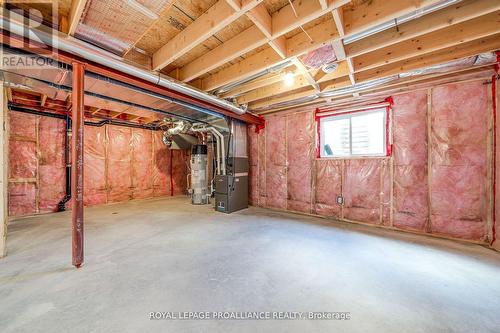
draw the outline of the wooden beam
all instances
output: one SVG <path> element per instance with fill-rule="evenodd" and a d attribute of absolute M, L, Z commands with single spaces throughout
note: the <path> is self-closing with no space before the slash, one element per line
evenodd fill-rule
<path fill-rule="evenodd" d="M 350 72 L 349 73 L 349 69 L 347 61 L 342 61 L 337 63 L 337 69 L 331 73 L 324 73 L 321 69 L 315 76 L 315 81 L 319 83 L 335 79 L 341 77 L 348 76 Z"/>
<path fill-rule="evenodd" d="M 286 96 L 282 96 L 267 100 L 260 101 L 252 103 L 249 106 L 251 110 L 257 109 L 280 103 L 287 102 L 289 101 L 314 95 L 316 93 L 314 89 L 310 89 L 305 91 L 287 94 Z"/>
<path fill-rule="evenodd" d="M 500 2 L 496 0 L 468 0 L 450 6 L 406 23 L 400 24 L 397 28 L 393 28 L 386 30 L 344 46 L 348 57 L 354 57 L 422 35 L 466 21 L 500 10 Z"/>
<path fill-rule="evenodd" d="M 259 4 L 262 0 L 250 0 L 245 1 L 242 7 L 239 11 L 235 11 L 225 0 L 219 0 L 202 15 L 153 54 L 153 66 L 154 70 L 160 70 L 180 57 L 237 19 L 247 11 Z"/>
<path fill-rule="evenodd" d="M 223 69 L 203 80 L 202 86 L 204 90 L 212 90 L 227 84 L 247 78 L 266 69 L 277 65 L 284 61 L 272 48 L 268 48 L 250 56 L 235 64 Z M 297 56 L 316 48 L 324 45 L 339 37 L 336 29 L 333 20 L 328 20 L 313 27 L 306 30 L 309 36 L 313 38 L 312 42 L 304 33 L 300 33 L 286 40 L 287 57 Z"/>
<path fill-rule="evenodd" d="M 87 1 L 88 0 L 72 0 L 71 5 L 69 20 L 68 29 L 68 34 L 72 36 L 74 34 L 79 23 L 86 5 Z"/>
<path fill-rule="evenodd" d="M 320 84 L 321 90 L 321 92 L 325 92 L 337 89 L 351 86 L 352 82 L 348 76 L 344 76 L 330 81 L 325 82 Z"/>
<path fill-rule="evenodd" d="M 153 23 L 148 26 L 137 40 L 136 39 L 132 45 L 131 45 L 129 49 L 127 49 L 123 55 L 124 58 L 142 39 L 155 25 L 158 21 L 162 19 L 163 15 L 169 11 L 173 5 L 176 0 L 169 0 L 169 2 L 166 6 L 162 11 L 163 12 L 159 15 L 159 19 L 154 21 Z"/>
<path fill-rule="evenodd" d="M 337 0 L 331 2 L 326 11 L 321 9 L 319 5 L 311 5 L 311 1 L 305 1 L 306 7 L 300 6 L 302 16 L 289 15 L 294 12 L 289 4 L 279 11 L 270 16 L 265 7 L 261 4 L 248 11 L 246 15 L 252 20 L 255 26 L 248 29 L 232 38 L 230 45 L 224 46 L 228 41 L 219 46 L 225 51 L 217 52 L 223 54 L 224 58 L 219 55 L 212 54 L 211 51 L 183 67 L 180 72 L 190 73 L 181 76 L 181 80 L 186 82 L 195 78 L 223 64 L 267 43 L 282 57 L 287 56 L 286 52 L 291 52 L 287 48 L 286 43 L 286 39 L 279 37 L 299 27 L 308 19 L 315 19 L 341 5 L 349 1 L 347 0 Z M 231 0 L 225 0 L 231 4 L 231 8 L 239 8 L 238 2 Z M 259 34 L 255 32 L 256 28 L 260 30 L 266 39 Z M 307 37 L 301 43 L 312 43 Z M 273 30 L 273 26 L 277 26 L 278 31 Z M 269 26 L 269 20 L 271 20 L 271 26 Z M 211 90 L 210 87 L 206 90 Z"/>
<path fill-rule="evenodd" d="M 419 8 L 435 3 L 440 0 L 402 0 L 395 3 L 384 0 L 373 0 L 365 2 L 361 2 L 343 7 L 344 28 L 347 35 L 359 31 L 367 29 L 378 24 L 411 12 Z M 283 60 L 279 57 L 270 56 L 267 49 L 255 54 L 238 63 L 227 67 L 203 80 L 203 89 L 212 90 L 224 85 L 244 79 L 265 69 L 277 65 Z M 287 57 L 296 56 L 340 38 L 333 19 L 319 24 L 314 27 L 307 29 L 308 35 L 300 33 L 287 40 Z M 273 21 L 273 35 L 279 34 L 279 28 L 294 19 L 296 24 L 307 20 L 303 17 L 311 18 L 306 14 L 314 12 L 322 11 L 319 2 L 313 1 L 302 1 L 294 8 L 298 8 L 298 16 L 296 17 L 291 6 L 287 6 L 272 15 Z M 342 2 L 332 2 L 336 5 L 331 4 L 327 10 L 331 11 L 348 1 Z"/>
<path fill-rule="evenodd" d="M 43 94 L 41 96 L 40 105 L 41 107 L 45 106 L 45 103 L 47 99 L 47 95 Z"/>
<path fill-rule="evenodd" d="M 435 65 L 476 55 L 481 53 L 494 51 L 500 49 L 500 34 L 496 34 L 488 37 L 454 46 L 419 56 L 396 62 L 379 67 L 360 72 L 355 74 L 356 80 L 360 82 L 385 77 Z"/>
<path fill-rule="evenodd" d="M 352 85 L 356 84 L 356 79 L 354 73 L 354 66 L 351 58 L 347 58 L 346 61 L 349 71 L 349 78 L 352 84 Z"/>
<path fill-rule="evenodd" d="M 400 0 L 396 1 L 380 0 L 373 0 L 369 1 L 363 1 L 354 3 L 344 7 L 343 13 L 345 34 L 348 36 L 365 30 L 369 27 L 384 23 L 414 11 L 440 2 L 442 0 Z"/>
<path fill-rule="evenodd" d="M 282 59 L 284 59 L 287 57 L 286 44 L 286 38 L 283 36 L 281 36 L 276 39 L 269 41 L 269 44 Z"/>
<path fill-rule="evenodd" d="M 334 40 L 332 43 L 333 50 L 337 58 L 337 60 L 342 61 L 346 59 L 346 54 L 342 40 Z"/>
<path fill-rule="evenodd" d="M 267 39 L 256 26 L 252 26 L 237 36 L 227 41 L 183 67 L 179 71 L 179 80 L 186 82 L 190 81 L 206 72 L 210 71 L 266 43 Z"/>
<path fill-rule="evenodd" d="M 318 92 L 320 91 L 320 88 L 318 84 L 315 80 L 313 76 L 310 74 L 308 70 L 301 61 L 297 58 L 292 58 L 292 63 L 297 67 L 297 71 L 303 76 L 314 89 Z"/>
<path fill-rule="evenodd" d="M 297 75 L 292 85 L 288 86 L 285 82 L 281 81 L 264 87 L 253 90 L 248 93 L 241 96 L 237 98 L 237 104 L 247 104 L 250 102 L 262 99 L 268 97 L 292 91 L 301 88 L 311 85 L 303 75 Z"/>
<path fill-rule="evenodd" d="M 241 0 L 226 0 L 227 3 L 236 11 L 242 10 L 241 9 Z"/>
<path fill-rule="evenodd" d="M 68 17 L 65 15 L 60 15 L 59 20 L 59 31 L 64 33 L 67 34 L 68 34 L 69 30 L 69 26 Z"/>
<path fill-rule="evenodd" d="M 499 11 L 464 22 L 408 40 L 354 58 L 354 68 L 356 72 L 366 70 L 420 55 L 478 39 L 492 35 L 500 32 L 500 11 Z"/>
<path fill-rule="evenodd" d="M 318 93 L 315 89 L 312 88 L 304 91 L 294 92 L 290 92 L 284 96 L 280 96 L 275 98 L 249 103 L 249 107 L 251 110 L 274 105 L 280 103 L 292 101 L 301 98 L 312 96 Z M 330 81 L 321 84 L 322 88 L 322 92 L 325 91 L 341 88 L 350 86 L 351 85 L 350 81 L 347 77 L 343 77 Z"/>
<path fill-rule="evenodd" d="M 311 0 L 303 1 L 296 0 L 292 2 L 293 6 L 288 4 L 272 15 L 272 28 L 273 36 L 276 37 L 280 36 L 309 22 L 351 1 L 349 0 L 332 0 L 327 8 L 323 9 L 318 1 Z"/>
<path fill-rule="evenodd" d="M 279 72 L 277 73 L 272 73 L 265 75 L 262 77 L 243 84 L 239 85 L 233 89 L 228 92 L 221 95 L 222 98 L 227 98 L 237 96 L 249 91 L 275 83 L 283 80 L 286 72 Z"/>
<path fill-rule="evenodd" d="M 6 93 L 7 99 L 10 103 L 11 102 L 13 101 L 12 93 L 12 89 L 9 87 L 4 88 L 6 89 Z"/>
<path fill-rule="evenodd" d="M 10 87 L 4 87 L 3 81 L 0 81 L 0 123 L 3 124 L 0 129 L 0 206 L 0 258 L 1 258 L 7 255 L 7 245 L 8 211 L 8 176 L 9 154 L 9 123 L 8 118 L 9 114 L 8 109 L 8 103 L 12 98 L 12 92 L 10 92 L 11 98 L 8 97 Z"/>
<path fill-rule="evenodd" d="M 457 80 L 462 83 L 465 80 L 474 79 L 476 80 L 481 77 L 487 77 L 491 76 L 492 70 L 490 65 L 489 69 L 486 67 L 470 69 L 463 69 L 449 73 L 439 73 L 417 77 L 403 79 L 392 84 L 376 87 L 369 88 L 357 94 L 358 96 L 368 93 L 371 95 L 366 97 L 377 100 L 381 97 L 373 94 L 379 92 L 387 95 L 410 89 L 421 88 L 423 84 L 443 84 Z M 355 94 L 347 93 L 339 96 L 322 99 L 318 99 L 308 102 L 286 107 L 275 108 L 266 112 L 273 112 L 279 110 L 289 109 L 300 105 L 315 104 L 327 102 L 336 107 L 351 105 L 354 99 L 352 96 Z M 254 109 L 258 105 L 265 106 L 268 101 L 263 101 L 250 105 Z M 300 97 L 307 97 L 306 92 Z M 337 104 L 331 104 L 335 100 Z M 257 111 L 256 114 L 263 114 Z"/>
<path fill-rule="evenodd" d="M 328 0 L 318 0 L 320 4 L 322 9 L 324 10 L 328 8 Z"/>
<path fill-rule="evenodd" d="M 334 10 L 333 8 L 332 14 L 333 18 L 338 30 L 340 36 L 343 37 L 345 34 L 344 25 L 343 12 L 342 8 L 335 8 Z"/>
<path fill-rule="evenodd" d="M 246 15 L 262 32 L 268 39 L 272 38 L 272 17 L 268 12 L 264 4 L 261 3 L 246 13 Z"/>
<path fill-rule="evenodd" d="M 208 91 L 213 90 L 227 84 L 238 81 L 258 73 L 268 68 L 283 62 L 283 59 L 270 47 L 262 51 L 250 56 L 239 62 L 210 76 L 207 78 L 202 80 L 202 89 Z"/>

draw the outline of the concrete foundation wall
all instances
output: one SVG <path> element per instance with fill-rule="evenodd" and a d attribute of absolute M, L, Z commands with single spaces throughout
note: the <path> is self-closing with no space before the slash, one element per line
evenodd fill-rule
<path fill-rule="evenodd" d="M 316 158 L 315 150 L 317 137 L 314 109 L 301 109 L 294 112 L 267 116 L 265 130 L 256 135 L 252 125 L 248 129 L 251 172 L 250 200 L 252 205 L 319 215 L 415 232 L 436 234 L 447 237 L 464 239 L 484 243 L 492 240 L 492 123 L 491 100 L 489 93 L 490 85 L 485 85 L 482 80 L 464 83 L 447 85 L 395 95 L 391 112 L 390 141 L 393 145 L 392 156 L 380 158 L 335 159 Z M 344 204 L 340 205 L 335 202 L 338 195 L 344 196 Z"/>
<path fill-rule="evenodd" d="M 162 132 L 106 125 L 102 127 L 85 126 L 84 185 L 84 197 L 85 205 L 94 205 L 143 198 L 171 195 L 171 186 L 174 195 L 185 194 L 187 165 L 189 158 L 189 151 L 177 150 L 169 150 L 161 141 Z M 9 115 L 10 122 L 9 153 L 9 175 L 8 204 L 9 216 L 19 216 L 56 211 L 58 202 L 65 196 L 65 167 L 64 154 L 65 122 L 58 119 L 37 116 L 11 111 Z"/>

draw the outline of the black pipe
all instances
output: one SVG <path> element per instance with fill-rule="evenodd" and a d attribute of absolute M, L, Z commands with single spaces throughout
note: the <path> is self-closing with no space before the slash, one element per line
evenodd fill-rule
<path fill-rule="evenodd" d="M 105 118 L 99 122 L 85 121 L 84 124 L 88 126 L 101 127 L 107 124 L 112 125 L 133 128 L 145 129 L 150 130 L 157 131 L 162 130 L 159 126 L 153 125 L 138 124 L 130 122 L 111 119 Z M 34 115 L 43 116 L 60 119 L 66 119 L 66 116 L 61 114 L 57 114 L 35 110 L 29 108 L 16 105 L 15 103 L 9 102 L 8 106 L 11 111 L 21 112 Z"/>
<path fill-rule="evenodd" d="M 68 113 L 65 115 L 51 113 L 20 107 L 11 102 L 8 103 L 9 110 L 29 114 L 65 120 L 66 133 L 65 138 L 65 173 L 66 171 L 65 180 L 65 195 L 61 201 L 57 204 L 57 211 L 62 212 L 66 210 L 66 203 L 71 200 L 71 171 L 72 165 L 70 161 L 69 144 L 71 135 L 72 121 Z M 88 126 L 101 127 L 107 124 L 118 126 L 155 130 L 161 130 L 158 126 L 137 124 L 109 119 L 105 119 L 99 122 L 84 121 L 84 124 Z"/>
<path fill-rule="evenodd" d="M 114 79 L 90 72 L 86 72 L 86 76 L 102 81 L 111 83 L 111 84 L 119 86 L 160 99 L 168 101 L 191 109 L 200 112 L 219 118 L 226 118 L 225 116 L 219 113 L 181 100 L 172 97 L 168 97 L 164 95 L 139 87 L 135 86 L 131 84 Z M 201 121 L 197 122 L 206 123 Z"/>
<path fill-rule="evenodd" d="M 65 191 L 65 195 L 62 200 L 58 204 L 58 212 L 66 211 L 66 204 L 71 198 L 71 171 L 72 165 L 70 161 L 69 145 L 71 134 L 72 124 L 72 120 L 67 113 L 65 120 L 66 129 L 65 142 L 65 172 L 66 172 L 65 176 L 66 182 Z"/>
<path fill-rule="evenodd" d="M 87 96 L 90 96 L 105 100 L 114 102 L 129 106 L 154 112 L 166 115 L 193 123 L 201 123 L 208 124 L 207 122 L 200 120 L 166 111 L 135 103 L 104 95 L 92 92 L 86 91 L 83 93 Z M 40 82 L 49 86 L 50 87 L 60 90 L 71 92 L 72 88 L 68 86 L 64 85 L 58 84 L 48 81 L 42 79 L 29 77 L 29 76 L 16 73 L 10 73 L 15 75 L 28 78 L 32 80 Z M 121 83 L 121 86 L 128 87 L 126 83 Z M 164 96 L 163 97 L 169 101 L 172 99 Z M 153 96 L 154 93 L 148 93 Z M 197 111 L 203 112 L 199 110 L 203 109 L 201 108 Z M 120 82 L 118 81 L 112 81 L 115 82 Z M 163 96 L 158 94 L 158 96 Z"/>

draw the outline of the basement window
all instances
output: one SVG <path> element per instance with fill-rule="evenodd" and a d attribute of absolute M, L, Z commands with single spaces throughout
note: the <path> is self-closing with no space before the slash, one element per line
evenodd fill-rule
<path fill-rule="evenodd" d="M 386 143 L 387 139 L 386 108 L 381 108 L 373 110 L 339 114 L 319 117 L 320 157 L 329 158 L 341 158 L 371 156 L 386 156 L 387 152 Z"/>

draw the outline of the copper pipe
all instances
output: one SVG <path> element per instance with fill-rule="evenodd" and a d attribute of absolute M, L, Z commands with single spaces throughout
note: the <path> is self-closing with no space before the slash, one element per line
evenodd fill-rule
<path fill-rule="evenodd" d="M 83 63 L 78 62 L 72 62 L 73 69 L 72 74 L 72 85 L 73 89 L 72 96 L 72 166 L 71 176 L 72 218 L 72 264 L 78 268 L 82 265 L 84 258 L 84 235 L 83 176 L 84 169 L 83 165 L 84 143 L 84 75 L 85 71 Z"/>

